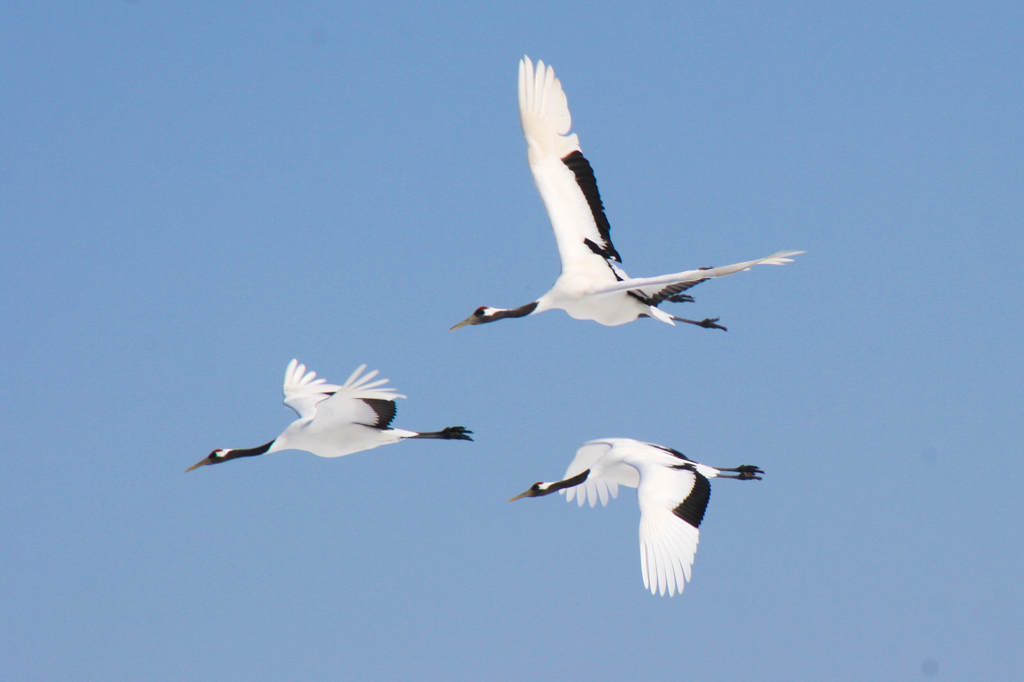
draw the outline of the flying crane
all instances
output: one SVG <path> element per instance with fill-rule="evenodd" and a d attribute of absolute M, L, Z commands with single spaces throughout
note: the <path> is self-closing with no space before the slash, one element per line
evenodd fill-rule
<path fill-rule="evenodd" d="M 378 374 L 377 369 L 363 375 L 366 365 L 360 365 L 343 385 L 328 384 L 324 378 L 317 379 L 315 373 L 294 359 L 287 365 L 283 386 L 284 404 L 294 410 L 299 418 L 290 425 L 275 439 L 258 447 L 246 449 L 217 449 L 188 469 L 186 473 L 202 466 L 289 449 L 305 450 L 321 457 L 339 457 L 412 438 L 426 439 L 471 440 L 471 432 L 460 426 L 449 427 L 437 432 L 414 432 L 390 427 L 397 410 L 394 399 L 406 397 L 389 388 L 380 388 L 388 379 L 371 380 Z"/>
<path fill-rule="evenodd" d="M 619 485 L 636 488 L 640 513 L 639 533 L 641 568 L 644 584 L 653 593 L 667 594 L 682 593 L 685 582 L 689 581 L 699 537 L 699 528 L 709 501 L 711 489 L 709 478 L 731 478 L 739 480 L 760 480 L 764 472 L 754 465 L 743 465 L 733 468 L 716 468 L 695 462 L 672 448 L 625 438 L 609 438 L 589 441 L 579 448 L 561 481 L 539 482 L 509 501 L 561 492 L 571 502 L 575 497 L 580 507 L 588 500 L 592 508 L 599 501 L 606 506 L 609 498 L 616 498 Z"/>
<path fill-rule="evenodd" d="M 577 135 L 570 134 L 571 120 L 566 97 L 552 67 L 538 61 L 536 71 L 529 57 L 524 57 L 519 64 L 519 102 L 521 123 L 528 147 L 528 159 L 534 181 L 549 215 L 561 261 L 561 273 L 550 290 L 538 299 L 512 310 L 483 306 L 450 329 L 536 314 L 551 309 L 562 309 L 575 319 L 592 320 L 607 326 L 616 326 L 644 317 L 651 317 L 666 323 L 684 322 L 706 328 L 725 329 L 716 318 L 694 321 L 673 316 L 659 309 L 662 302 L 692 302 L 694 298 L 683 292 L 709 279 L 730 275 L 760 264 L 783 265 L 804 251 L 782 251 L 763 258 L 715 268 L 703 268 L 650 278 L 631 279 L 620 266 L 621 258 L 610 240 L 610 225 L 605 214 L 592 167 L 582 154 Z"/>

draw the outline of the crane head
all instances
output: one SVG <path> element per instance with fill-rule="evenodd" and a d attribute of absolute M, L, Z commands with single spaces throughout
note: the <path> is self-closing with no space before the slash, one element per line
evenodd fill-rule
<path fill-rule="evenodd" d="M 465 326 L 479 324 L 492 321 L 497 318 L 493 315 L 500 309 L 490 308 L 485 306 L 481 306 L 471 315 L 464 320 L 451 327 L 449 331 L 453 331 Z"/>
<path fill-rule="evenodd" d="M 186 470 L 186 473 L 202 466 L 219 463 L 238 458 L 255 456 L 265 454 L 274 445 L 275 441 L 271 441 L 259 447 L 244 449 L 217 449 L 213 451 L 205 458 Z"/>
<path fill-rule="evenodd" d="M 450 332 L 468 325 L 474 325 L 494 321 L 499 319 L 521 317 L 528 315 L 534 312 L 538 306 L 538 301 L 532 302 L 511 310 L 482 306 L 475 310 L 473 314 L 459 323 L 450 328 Z"/>
<path fill-rule="evenodd" d="M 546 489 L 552 485 L 552 483 L 538 482 L 524 492 L 510 499 L 509 502 L 528 497 L 544 496 L 555 491 Z"/>
<path fill-rule="evenodd" d="M 220 463 L 230 458 L 226 455 L 232 451 L 229 449 L 215 449 L 206 457 L 184 471 L 187 473 L 202 466 L 213 464 Z"/>

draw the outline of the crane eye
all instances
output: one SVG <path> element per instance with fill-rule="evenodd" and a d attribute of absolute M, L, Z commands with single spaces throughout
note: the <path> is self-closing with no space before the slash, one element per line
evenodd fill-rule
<path fill-rule="evenodd" d="M 474 313 L 475 316 L 483 316 L 486 310 L 486 307 L 479 307 Z"/>

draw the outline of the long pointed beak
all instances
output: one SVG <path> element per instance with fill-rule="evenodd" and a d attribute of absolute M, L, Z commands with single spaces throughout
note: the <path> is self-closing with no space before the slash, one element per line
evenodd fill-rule
<path fill-rule="evenodd" d="M 185 470 L 185 474 L 186 473 L 190 472 L 202 466 L 207 465 L 211 463 L 209 456 L 201 460 L 192 466 Z"/>
<path fill-rule="evenodd" d="M 510 499 L 509 502 L 515 501 L 522 498 L 531 496 L 530 494 L 532 491 L 532 486 L 531 488 L 516 496 Z"/>
<path fill-rule="evenodd" d="M 471 316 L 451 327 L 449 331 L 454 331 L 462 327 L 472 324 L 474 320 L 474 315 Z"/>

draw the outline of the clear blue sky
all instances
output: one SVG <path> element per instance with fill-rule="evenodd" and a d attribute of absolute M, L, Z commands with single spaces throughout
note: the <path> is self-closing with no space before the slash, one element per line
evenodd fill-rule
<path fill-rule="evenodd" d="M 0 677 L 4 680 L 833 680 L 1024 679 L 1024 494 L 1020 477 L 1024 445 L 1024 169 L 1024 10 L 1019 3 L 422 3 L 111 2 L 5 4 L 0 10 L 0 293 L 3 471 L 0 475 Z M 593 164 L 625 268 L 636 277 L 746 260 L 788 248 L 808 251 L 786 268 L 760 268 L 695 288 L 696 304 L 668 306 L 686 317 L 721 317 L 729 333 L 640 322 L 612 329 L 553 313 L 448 332 L 478 305 L 519 306 L 547 291 L 559 268 L 550 227 L 528 170 L 515 99 L 517 63 L 522 54 L 553 64 L 565 88 L 584 153 Z M 557 497 L 506 503 L 534 481 L 559 478 L 581 442 L 597 437 L 631 437 L 668 445 L 711 465 L 759 464 L 768 474 L 760 483 L 715 482 L 691 582 L 680 598 L 652 597 L 641 585 L 634 491 L 605 508 L 581 510 Z M 279 402 L 282 371 L 293 356 L 335 382 L 366 362 L 403 394 L 395 426 L 422 431 L 460 423 L 476 431 L 477 442 L 409 442 L 331 461 L 292 451 L 181 473 L 215 447 L 252 447 L 273 438 L 294 416 Z"/>

